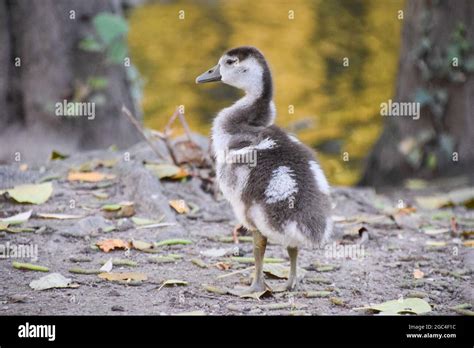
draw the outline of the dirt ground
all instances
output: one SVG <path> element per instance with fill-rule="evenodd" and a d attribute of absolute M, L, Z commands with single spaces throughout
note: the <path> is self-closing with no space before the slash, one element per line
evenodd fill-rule
<path fill-rule="evenodd" d="M 36 182 L 50 175 L 55 189 L 48 202 L 38 205 L 19 204 L 6 197 L 0 197 L 0 219 L 32 209 L 34 215 L 21 227 L 32 227 L 34 232 L 0 232 L 0 243 L 38 245 L 38 260 L 0 258 L 0 313 L 4 315 L 167 315 L 181 314 L 240 315 L 373 315 L 370 311 L 355 308 L 411 297 L 424 299 L 433 308 L 429 315 L 458 314 L 451 307 L 473 303 L 472 271 L 474 266 L 473 248 L 464 245 L 467 237 L 462 231 L 474 231 L 474 212 L 461 205 L 437 210 L 426 210 L 417 206 L 414 196 L 435 194 L 432 186 L 419 190 L 400 189 L 381 195 L 371 189 L 353 188 L 334 188 L 333 194 L 336 231 L 333 242 L 325 249 L 300 251 L 299 266 L 306 270 L 297 292 L 267 294 L 259 299 L 207 291 L 202 284 L 211 285 L 221 290 L 249 284 L 252 270 L 248 270 L 225 277 L 218 277 L 248 268 L 253 264 L 237 262 L 232 256 L 252 257 L 252 244 L 246 240 L 236 245 L 222 238 L 231 236 L 236 223 L 229 205 L 203 190 L 201 180 L 195 177 L 186 181 L 161 181 L 143 166 L 143 160 L 154 157 L 145 145 L 139 144 L 130 150 L 130 161 L 123 160 L 123 152 L 97 151 L 20 170 L 20 166 L 0 166 L 0 189 Z M 97 269 L 111 257 L 135 261 L 138 266 L 114 266 L 112 272 L 139 272 L 147 274 L 147 280 L 139 282 L 115 282 L 102 279 L 96 274 L 77 274 L 68 272 L 71 268 Z M 71 279 L 78 287 L 37 291 L 29 287 L 30 282 L 49 273 L 19 270 L 11 266 L 13 261 L 26 262 L 42 265 Z M 94 245 L 98 241 L 112 238 L 127 241 L 135 240 L 154 242 L 171 238 L 190 239 L 191 244 L 160 247 L 155 254 L 134 249 L 103 252 Z M 71 182 L 66 179 L 68 171 L 79 164 L 98 159 L 119 159 L 113 167 L 95 169 L 101 172 L 115 174 L 117 179 L 96 183 Z M 116 203 L 122 201 L 134 201 L 135 216 L 153 219 L 164 216 L 163 222 L 171 222 L 174 226 L 140 229 L 128 218 L 108 219 L 100 208 L 107 203 Z M 184 199 L 193 208 L 191 213 L 179 215 L 167 204 L 170 199 Z M 63 220 L 38 218 L 37 213 L 59 213 L 84 215 L 81 219 Z M 288 266 L 287 252 L 279 245 L 269 244 L 265 257 L 282 258 Z M 179 254 L 173 262 L 161 263 L 149 262 L 153 257 Z M 344 246 L 354 246 L 358 254 L 328 253 Z M 172 279 L 186 281 L 187 285 L 162 287 L 163 282 Z M 271 278 L 267 273 L 269 286 L 283 283 L 284 279 Z M 194 258 L 204 262 L 203 269 L 193 263 Z M 207 255 L 226 251 L 226 255 L 213 257 Z M 453 230 L 451 219 L 454 215 L 458 227 Z M 452 188 L 442 185 L 444 191 Z"/>

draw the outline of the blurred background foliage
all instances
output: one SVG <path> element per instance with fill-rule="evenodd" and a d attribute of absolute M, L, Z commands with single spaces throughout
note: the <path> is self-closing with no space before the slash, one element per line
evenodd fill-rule
<path fill-rule="evenodd" d="M 144 95 L 142 101 L 145 123 L 149 128 L 162 129 L 178 105 L 184 105 L 187 119 L 192 129 L 203 134 L 209 134 L 212 119 L 220 109 L 229 105 L 239 97 L 240 92 L 224 84 L 195 85 L 195 77 L 216 63 L 223 52 L 235 46 L 252 45 L 263 51 L 272 69 L 275 86 L 275 100 L 277 108 L 277 124 L 295 133 L 304 142 L 318 151 L 319 157 L 331 183 L 339 185 L 352 185 L 360 178 L 363 161 L 381 132 L 380 104 L 393 96 L 398 63 L 401 23 L 398 11 L 404 8 L 404 0 L 331 0 L 253 1 L 247 0 L 209 1 L 170 1 L 150 2 L 133 10 L 130 17 L 129 44 L 132 60 L 139 70 L 144 81 Z M 350 160 L 344 161 L 345 151 Z"/>

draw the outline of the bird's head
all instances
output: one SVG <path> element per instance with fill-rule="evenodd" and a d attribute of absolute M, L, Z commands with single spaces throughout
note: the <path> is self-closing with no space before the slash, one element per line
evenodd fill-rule
<path fill-rule="evenodd" d="M 235 87 L 244 90 L 247 94 L 262 97 L 271 97 L 272 93 L 272 87 L 271 74 L 267 63 L 262 53 L 256 48 L 248 46 L 243 46 L 229 50 L 219 59 L 218 64 L 205 72 L 196 78 L 196 83 L 203 83 L 215 81 L 221 81 L 224 83 Z"/>

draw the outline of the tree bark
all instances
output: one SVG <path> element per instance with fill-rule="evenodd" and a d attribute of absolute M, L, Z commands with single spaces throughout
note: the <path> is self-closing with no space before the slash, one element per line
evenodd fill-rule
<path fill-rule="evenodd" d="M 395 102 L 421 102 L 420 118 L 416 120 L 410 117 L 386 117 L 383 132 L 368 158 L 364 174 L 360 184 L 380 186 L 397 184 L 407 177 L 418 177 L 428 179 L 441 176 L 473 173 L 474 159 L 474 77 L 473 72 L 474 54 L 472 45 L 474 41 L 474 2 L 469 0 L 432 1 L 425 0 L 409 0 L 404 13 L 404 20 Z"/>
<path fill-rule="evenodd" d="M 87 52 L 79 48 L 79 42 L 89 35 L 93 34 L 92 19 L 100 12 L 110 12 L 121 15 L 120 1 L 109 0 L 93 1 L 69 0 L 56 1 L 52 0 L 0 0 L 0 93 L 0 162 L 11 162 L 19 152 L 22 160 L 38 160 L 45 157 L 54 149 L 67 153 L 82 150 L 105 147 L 115 144 L 120 147 L 127 147 L 139 140 L 139 135 L 121 114 L 122 103 L 138 115 L 130 90 L 124 64 L 105 64 L 100 53 Z M 106 87 L 101 93 L 105 99 L 104 104 L 95 103 L 95 118 L 79 117 L 60 117 L 55 114 L 55 105 L 65 100 L 70 101 L 93 102 L 94 92 L 85 92 L 88 78 L 97 76 L 103 77 L 108 82 Z M 20 58 L 22 65 L 15 65 Z M 73 19 L 70 11 L 74 11 Z"/>

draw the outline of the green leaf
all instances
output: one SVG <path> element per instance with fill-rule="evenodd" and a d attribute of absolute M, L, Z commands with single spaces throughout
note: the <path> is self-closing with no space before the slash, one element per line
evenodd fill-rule
<path fill-rule="evenodd" d="M 109 13 L 103 12 L 94 17 L 93 22 L 94 27 L 98 35 L 102 42 L 108 46 L 117 38 L 123 35 L 128 32 L 128 27 L 127 23 L 123 17 Z"/>
<path fill-rule="evenodd" d="M 70 156 L 60 153 L 59 151 L 53 150 L 50 156 L 50 160 L 60 160 L 68 158 Z"/>
<path fill-rule="evenodd" d="M 104 46 L 103 45 L 92 38 L 85 38 L 79 42 L 79 48 L 82 50 L 89 52 L 100 52 L 104 50 Z"/>
<path fill-rule="evenodd" d="M 121 64 L 123 63 L 128 51 L 126 42 L 122 40 L 118 41 L 112 42 L 107 51 L 107 57 L 108 61 L 109 61 L 116 64 Z"/>
<path fill-rule="evenodd" d="M 108 85 L 108 79 L 103 77 L 90 77 L 87 82 L 87 83 L 92 89 L 97 90 L 101 90 L 105 89 Z"/>
<path fill-rule="evenodd" d="M 53 187 L 52 183 L 48 183 L 38 184 L 31 184 L 21 185 L 17 186 L 12 189 L 7 190 L 8 194 L 16 201 L 20 203 L 24 203 L 41 204 L 47 201 L 51 195 L 53 191 Z"/>
<path fill-rule="evenodd" d="M 394 300 L 382 303 L 383 304 L 369 306 L 360 308 L 361 309 L 368 309 L 373 310 L 379 312 L 383 312 L 387 314 L 399 314 L 404 313 L 421 314 L 426 313 L 431 311 L 431 306 L 425 301 L 421 299 L 417 298 L 405 298 L 407 299 Z"/>
<path fill-rule="evenodd" d="M 427 159 L 427 166 L 430 170 L 434 170 L 436 168 L 437 164 L 437 158 L 436 154 L 432 153 L 429 153 Z"/>

